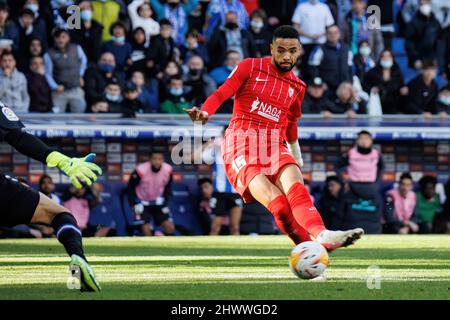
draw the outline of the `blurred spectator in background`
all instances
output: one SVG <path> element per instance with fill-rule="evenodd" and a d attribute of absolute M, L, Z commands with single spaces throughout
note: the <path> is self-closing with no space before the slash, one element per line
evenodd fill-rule
<path fill-rule="evenodd" d="M 163 72 L 159 73 L 157 76 L 158 80 L 159 94 L 159 101 L 161 102 L 165 100 L 170 80 L 173 76 L 181 76 L 182 72 L 181 68 L 178 63 L 172 60 L 167 63 L 168 64 L 164 66 Z"/>
<path fill-rule="evenodd" d="M 166 235 L 174 235 L 175 229 L 169 208 L 167 206 L 171 192 L 172 173 L 173 171 L 172 166 L 164 161 L 164 156 L 161 152 L 153 151 L 150 156 L 150 160 L 144 163 L 140 163 L 132 174 L 128 183 L 128 198 L 131 204 L 134 208 L 135 214 L 145 222 L 142 226 L 142 231 L 145 236 L 152 236 L 152 228 L 151 223 L 162 226 L 163 230 Z"/>
<path fill-rule="evenodd" d="M 312 77 L 321 77 L 331 92 L 334 92 L 343 81 L 348 81 L 352 79 L 351 71 L 353 63 L 353 57 L 347 46 L 340 42 L 340 31 L 337 25 L 331 25 L 326 28 L 326 43 L 322 45 L 315 47 L 311 53 L 308 62 L 311 71 L 310 72 Z"/>
<path fill-rule="evenodd" d="M 153 19 L 153 10 L 149 1 L 145 0 L 132 0 L 128 7 L 128 14 L 130 18 L 133 31 L 137 28 L 142 28 L 145 33 L 145 43 L 148 44 L 151 37 L 158 35 L 160 32 L 160 26 L 158 22 Z"/>
<path fill-rule="evenodd" d="M 408 173 L 403 173 L 400 177 L 398 183 L 398 187 L 388 191 L 386 195 L 386 206 L 388 210 L 392 210 L 393 218 L 391 222 L 387 223 L 385 231 L 388 233 L 395 233 L 402 234 L 417 233 L 419 230 L 417 217 L 415 209 L 416 209 L 416 195 L 413 191 L 413 181 L 411 175 Z"/>
<path fill-rule="evenodd" d="M 51 0 L 50 2 L 52 18 L 54 27 L 67 29 L 68 25 L 67 23 L 70 13 L 71 15 L 70 9 L 68 13 L 68 7 L 74 5 L 76 1 L 70 0 Z"/>
<path fill-rule="evenodd" d="M 190 104 L 198 106 L 202 104 L 216 89 L 216 85 L 214 81 L 206 72 L 203 60 L 200 56 L 192 56 L 189 60 L 187 65 L 188 67 L 188 71 L 183 77 L 184 84 L 192 88 L 190 95 Z"/>
<path fill-rule="evenodd" d="M 439 115 L 441 119 L 446 119 L 450 113 L 450 84 L 449 84 L 440 91 L 438 95 L 437 104 L 437 110 Z"/>
<path fill-rule="evenodd" d="M 14 22 L 9 20 L 9 8 L 7 4 L 3 2 L 0 2 L 0 50 L 5 50 L 9 51 L 18 49 L 19 41 L 19 32 Z"/>
<path fill-rule="evenodd" d="M 98 99 L 93 101 L 93 102 L 90 106 L 90 110 L 88 110 L 89 112 L 96 113 L 108 113 L 109 111 L 109 105 L 105 98 L 100 98 Z"/>
<path fill-rule="evenodd" d="M 381 221 L 385 212 L 381 198 L 378 193 L 379 181 L 381 180 L 383 165 L 381 154 L 377 149 L 373 148 L 373 139 L 371 133 L 365 130 L 363 130 L 358 133 L 355 144 L 340 160 L 336 166 L 336 172 L 342 177 L 344 169 L 347 168 L 348 182 L 348 188 L 343 197 L 341 209 L 339 212 L 340 226 L 338 229 L 352 227 L 360 227 L 364 229 L 366 233 L 372 233 L 376 234 L 382 232 L 382 226 Z"/>
<path fill-rule="evenodd" d="M 247 29 L 249 25 L 248 14 L 245 8 L 240 0 L 211 0 L 207 8 L 206 14 L 205 29 L 205 34 L 207 38 L 211 37 L 213 32 L 219 27 L 223 27 L 227 24 L 227 20 L 226 15 L 230 12 L 234 13 L 236 17 L 235 23 L 242 29 Z"/>
<path fill-rule="evenodd" d="M 424 175 L 419 181 L 419 190 L 416 194 L 417 202 L 416 206 L 417 210 L 419 229 L 419 233 L 433 233 L 433 227 L 434 219 L 436 215 L 441 209 L 440 200 L 439 196 L 436 192 L 436 188 L 437 180 L 434 176 L 430 176 Z"/>
<path fill-rule="evenodd" d="M 328 109 L 334 114 L 340 114 L 345 113 L 348 118 L 355 118 L 357 113 L 364 113 L 365 109 L 365 102 L 359 98 L 357 93 L 352 83 L 348 81 L 343 81 L 339 86 L 336 91 L 336 98 L 333 105 Z"/>
<path fill-rule="evenodd" d="M 173 29 L 171 22 L 166 19 L 162 19 L 164 20 L 160 20 L 160 27 L 161 29 L 160 34 L 152 38 L 152 43 L 147 52 L 147 67 L 149 70 L 151 76 L 157 76 L 167 64 L 170 60 L 178 61 L 180 56 L 179 50 L 176 45 L 172 37 Z"/>
<path fill-rule="evenodd" d="M 272 34 L 271 30 L 267 27 L 267 16 L 264 10 L 260 9 L 256 9 L 250 13 L 250 26 L 249 30 L 252 35 L 254 39 L 257 51 L 256 57 L 261 57 L 270 56 L 270 45 L 272 42 Z"/>
<path fill-rule="evenodd" d="M 109 41 L 112 35 L 110 32 L 110 28 L 112 24 L 119 20 L 120 17 L 125 13 L 125 9 L 121 0 L 92 0 L 93 19 L 98 23 L 103 26 L 102 39 L 103 42 Z"/>
<path fill-rule="evenodd" d="M 435 59 L 436 57 L 437 42 L 441 29 L 439 22 L 432 13 L 431 2 L 430 0 L 419 0 L 420 6 L 416 14 L 406 26 L 405 33 L 405 48 L 408 55 L 408 59 L 409 67 L 418 69 L 422 69 L 424 60 Z"/>
<path fill-rule="evenodd" d="M 29 112 L 52 112 L 53 105 L 52 96 L 52 92 L 49 86 L 45 77 L 45 67 L 43 58 L 39 56 L 31 58 L 30 64 L 30 70 L 27 74 L 27 79 L 28 91 L 30 98 L 30 103 Z"/>
<path fill-rule="evenodd" d="M 388 50 L 384 50 L 381 54 L 378 62 L 376 66 L 367 72 L 362 80 L 363 87 L 365 91 L 378 93 L 381 102 L 383 114 L 392 114 L 404 112 L 401 107 L 405 103 L 401 103 L 401 96 L 406 96 L 408 92 L 408 88 L 404 84 L 403 76 L 399 66 L 395 61 L 392 52 Z"/>
<path fill-rule="evenodd" d="M 144 71 L 147 63 L 146 56 L 146 52 L 148 48 L 148 43 L 146 43 L 146 38 L 145 33 L 143 28 L 137 26 L 131 33 L 131 37 L 130 41 L 132 48 L 131 56 L 130 56 L 132 63 L 129 67 L 127 71 L 128 75 L 132 74 L 135 70 Z"/>
<path fill-rule="evenodd" d="M 90 188 L 84 187 L 77 189 L 72 185 L 65 190 L 62 196 L 63 206 L 69 210 L 74 216 L 81 231 L 84 232 L 87 230 L 89 217 L 90 213 L 90 209 L 98 204 L 98 197 L 94 194 Z"/>
<path fill-rule="evenodd" d="M 46 72 L 46 78 L 49 85 L 53 92 L 52 98 L 55 107 L 54 112 L 66 112 L 67 106 L 72 113 L 83 113 L 86 108 L 85 95 L 82 86 L 84 85 L 83 78 L 87 65 L 87 59 L 82 48 L 78 45 L 70 43 L 70 37 L 68 31 L 64 29 L 55 29 L 53 32 L 54 44 L 44 56 Z"/>
<path fill-rule="evenodd" d="M 335 22 L 330 10 L 328 6 L 318 0 L 308 0 L 298 4 L 293 14 L 292 19 L 293 26 L 296 28 L 300 35 L 300 40 L 305 54 L 302 57 L 302 67 L 305 68 L 312 50 L 318 45 L 323 45 L 326 41 L 326 28 L 334 24 Z"/>
<path fill-rule="evenodd" d="M 141 113 L 148 112 L 148 110 L 144 110 L 142 102 L 138 99 L 139 93 L 137 85 L 133 82 L 130 81 L 125 84 L 124 90 L 124 99 L 122 103 L 122 113 L 123 117 L 131 118 L 135 118 L 137 113 Z"/>
<path fill-rule="evenodd" d="M 447 0 L 434 0 L 430 2 L 432 6 L 432 11 L 437 19 L 441 25 L 442 28 L 446 28 L 446 27 L 450 26 L 450 2 Z"/>
<path fill-rule="evenodd" d="M 101 46 L 102 40 L 103 26 L 93 19 L 93 10 L 92 5 L 90 1 L 82 1 L 79 5 L 80 9 L 81 27 L 80 29 L 75 28 L 70 30 L 70 34 L 72 42 L 77 44 L 81 46 L 87 57 L 89 63 L 94 64 L 97 62 L 100 56 Z"/>
<path fill-rule="evenodd" d="M 204 235 L 217 235 L 221 234 L 240 235 L 240 224 L 242 213 L 242 200 L 236 194 L 216 192 L 213 187 L 212 180 L 208 178 L 203 178 L 198 180 L 198 184 L 200 189 L 199 210 L 199 219 Z M 228 227 L 229 231 L 225 231 L 226 227 Z"/>
<path fill-rule="evenodd" d="M 1 55 L 0 85 L 0 100 L 14 111 L 20 113 L 28 112 L 29 108 L 30 100 L 27 89 L 27 80 L 24 74 L 17 70 L 16 65 L 16 60 L 12 52 L 8 51 L 4 51 Z"/>
<path fill-rule="evenodd" d="M 448 80 L 450 79 L 450 25 L 443 30 L 442 31 L 441 36 L 438 42 L 438 60 L 440 73 Z M 450 10 L 448 15 L 450 19 Z"/>
<path fill-rule="evenodd" d="M 320 77 L 316 77 L 308 80 L 307 83 L 308 84 L 306 92 L 302 105 L 302 114 L 322 114 L 325 118 L 329 118 L 332 116 L 332 112 L 335 108 L 334 104 L 329 98 L 325 96 L 325 85 Z"/>
<path fill-rule="evenodd" d="M 336 221 L 338 218 L 344 190 L 341 180 L 336 176 L 328 176 L 325 181 L 322 195 L 319 200 L 317 208 L 320 213 L 325 225 L 327 229 L 335 229 L 340 226 L 338 226 Z"/>
<path fill-rule="evenodd" d="M 228 77 L 233 69 L 241 62 L 242 58 L 239 52 L 232 50 L 231 50 L 225 53 L 225 61 L 223 65 L 216 68 L 212 70 L 209 74 L 218 86 L 222 85 Z"/>
<path fill-rule="evenodd" d="M 57 203 L 60 204 L 62 203 L 60 197 L 55 194 L 55 185 L 52 179 L 49 175 L 45 174 L 43 174 L 39 180 L 38 187 L 39 185 L 39 191 Z"/>
<path fill-rule="evenodd" d="M 125 82 L 124 78 L 123 73 L 116 71 L 116 65 L 115 58 L 113 54 L 109 52 L 106 52 L 101 54 L 100 58 L 97 65 L 91 67 L 86 71 L 85 76 L 85 86 L 86 98 L 88 105 L 92 105 L 94 101 L 95 101 L 102 97 L 104 90 L 108 83 L 111 79 L 115 79 L 122 88 Z"/>
<path fill-rule="evenodd" d="M 371 49 L 369 45 L 368 41 L 364 40 L 359 43 L 358 50 L 357 54 L 353 57 L 353 74 L 355 75 L 362 81 L 366 73 L 375 66 L 375 62 L 371 57 Z"/>
<path fill-rule="evenodd" d="M 187 93 L 182 79 L 180 75 L 175 75 L 170 78 L 169 85 L 167 89 L 166 97 L 165 101 L 162 102 L 160 106 L 162 112 L 169 113 L 184 113 L 184 110 L 191 107 L 191 105 L 189 102 L 188 93 Z"/>
<path fill-rule="evenodd" d="M 187 64 L 191 57 L 196 56 L 200 56 L 203 60 L 204 64 L 209 65 L 209 56 L 207 48 L 204 44 L 200 44 L 198 40 L 200 35 L 196 29 L 190 29 L 186 34 L 186 40 L 184 44 L 180 48 L 181 59 L 185 65 Z"/>
<path fill-rule="evenodd" d="M 371 58 L 378 61 L 379 55 L 384 48 L 384 43 L 382 35 L 379 29 L 371 27 L 368 23 L 368 16 L 366 10 L 367 5 L 365 0 L 352 0 L 352 9 L 341 23 L 340 27 L 342 35 L 341 37 L 342 41 L 346 44 L 354 56 L 358 51 L 358 44 L 362 41 L 367 41 L 371 49 Z M 376 18 L 373 14 L 370 18 L 374 19 Z"/>
<path fill-rule="evenodd" d="M 139 94 L 138 98 L 142 104 L 144 109 L 151 113 L 159 112 L 158 85 L 157 80 L 152 78 L 147 82 L 143 72 L 139 71 L 134 71 L 131 77 L 131 81 L 136 84 Z"/>
<path fill-rule="evenodd" d="M 435 61 L 431 60 L 425 60 L 422 65 L 421 74 L 418 75 L 408 83 L 408 101 L 409 99 L 407 113 L 416 114 L 423 114 L 425 118 L 431 118 L 432 114 L 436 112 L 436 102 L 438 94 L 438 85 L 434 79 L 437 72 L 437 66 Z"/>
<path fill-rule="evenodd" d="M 207 44 L 210 57 L 214 57 L 210 62 L 210 68 L 214 68 L 223 64 L 226 59 L 226 53 L 231 50 L 238 52 L 242 58 L 242 59 L 250 57 L 256 57 L 257 49 L 255 42 L 251 33 L 247 30 L 239 26 L 237 14 L 229 10 L 225 17 L 226 21 L 224 27 L 216 28 Z"/>
<path fill-rule="evenodd" d="M 170 21 L 173 28 L 173 32 L 172 36 L 176 44 L 180 45 L 184 43 L 185 35 L 188 29 L 188 15 L 197 7 L 199 0 L 188 0 L 182 3 L 181 4 L 181 0 L 167 0 L 164 4 L 159 0 L 150 0 L 152 6 L 156 13 L 158 20 L 166 19 Z"/>
<path fill-rule="evenodd" d="M 123 103 L 122 89 L 119 83 L 116 78 L 110 78 L 104 90 L 103 97 L 106 101 L 108 104 L 108 112 L 115 113 L 121 113 L 123 112 L 123 108 L 122 101 Z"/>
<path fill-rule="evenodd" d="M 273 29 L 280 25 L 285 25 L 283 24 L 289 25 L 291 24 L 292 14 L 295 10 L 297 6 L 298 0 L 280 0 L 276 1 L 270 0 L 259 0 L 259 4 L 260 8 L 264 10 L 268 15 L 268 23 L 271 27 Z"/>
<path fill-rule="evenodd" d="M 126 41 L 127 29 L 126 25 L 119 21 L 111 25 L 110 29 L 111 39 L 103 44 L 101 48 L 101 52 L 111 52 L 115 56 L 116 66 L 116 70 L 120 72 L 124 72 L 132 63 L 131 57 L 132 49 L 131 44 Z"/>
<path fill-rule="evenodd" d="M 44 21 L 40 19 L 35 23 L 35 16 L 34 12 L 30 9 L 24 8 L 20 13 L 20 15 L 16 23 L 19 32 L 18 55 L 19 53 L 18 59 L 20 60 L 24 59 L 22 55 L 26 56 L 29 46 L 31 39 L 36 37 L 40 39 L 45 49 L 47 45 L 46 26 Z"/>
<path fill-rule="evenodd" d="M 24 52 L 19 56 L 18 66 L 18 70 L 26 74 L 30 71 L 30 63 L 32 58 L 37 57 L 43 57 L 45 51 L 44 50 L 42 46 L 41 40 L 37 37 L 32 36 L 29 41 L 28 46 Z"/>

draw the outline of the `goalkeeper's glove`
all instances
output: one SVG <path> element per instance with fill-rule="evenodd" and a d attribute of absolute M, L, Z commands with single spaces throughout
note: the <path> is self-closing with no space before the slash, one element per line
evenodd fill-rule
<path fill-rule="evenodd" d="M 295 141 L 291 143 L 288 142 L 288 148 L 290 152 L 291 152 L 298 163 L 300 167 L 302 167 L 304 163 L 303 162 L 300 146 L 298 142 L 299 141 Z"/>
<path fill-rule="evenodd" d="M 95 154 L 93 153 L 88 154 L 86 157 L 80 158 L 71 158 L 59 152 L 55 151 L 47 155 L 46 162 L 48 167 L 57 167 L 68 176 L 72 184 L 78 189 L 82 188 L 82 181 L 89 186 L 98 179 L 96 173 L 100 175 L 102 174 L 101 168 L 92 162 L 95 158 Z"/>

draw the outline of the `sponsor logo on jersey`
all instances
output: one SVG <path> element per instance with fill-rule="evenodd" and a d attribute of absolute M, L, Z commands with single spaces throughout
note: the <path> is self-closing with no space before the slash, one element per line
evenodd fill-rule
<path fill-rule="evenodd" d="M 257 114 L 258 114 L 266 118 L 276 122 L 279 122 L 280 117 L 281 113 L 281 110 L 269 104 L 259 100 L 258 96 L 252 103 L 250 112 L 253 112 L 258 109 Z"/>
<path fill-rule="evenodd" d="M 2 107 L 2 112 L 6 118 L 10 121 L 19 121 L 19 119 L 15 113 L 12 110 L 7 107 Z"/>

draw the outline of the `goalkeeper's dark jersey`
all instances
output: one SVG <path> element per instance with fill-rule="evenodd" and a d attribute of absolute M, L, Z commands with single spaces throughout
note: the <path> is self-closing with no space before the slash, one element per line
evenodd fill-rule
<path fill-rule="evenodd" d="M 0 141 L 4 141 L 4 137 L 11 131 L 15 129 L 20 129 L 24 128 L 24 126 L 16 114 L 9 108 L 5 106 L 0 102 Z"/>

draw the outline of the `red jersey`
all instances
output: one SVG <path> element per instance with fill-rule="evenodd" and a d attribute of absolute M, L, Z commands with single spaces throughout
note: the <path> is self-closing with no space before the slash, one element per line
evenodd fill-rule
<path fill-rule="evenodd" d="M 231 96 L 235 95 L 232 119 L 228 128 L 232 130 L 247 130 L 252 129 L 256 131 L 263 129 L 265 130 L 278 129 L 283 138 L 290 142 L 297 140 L 297 122 L 301 115 L 301 106 L 306 89 L 306 84 L 291 72 L 280 72 L 271 62 L 271 57 L 266 58 L 249 58 L 242 61 L 233 71 L 223 85 L 206 100 L 201 109 L 211 115 L 215 113 L 220 105 Z"/>

